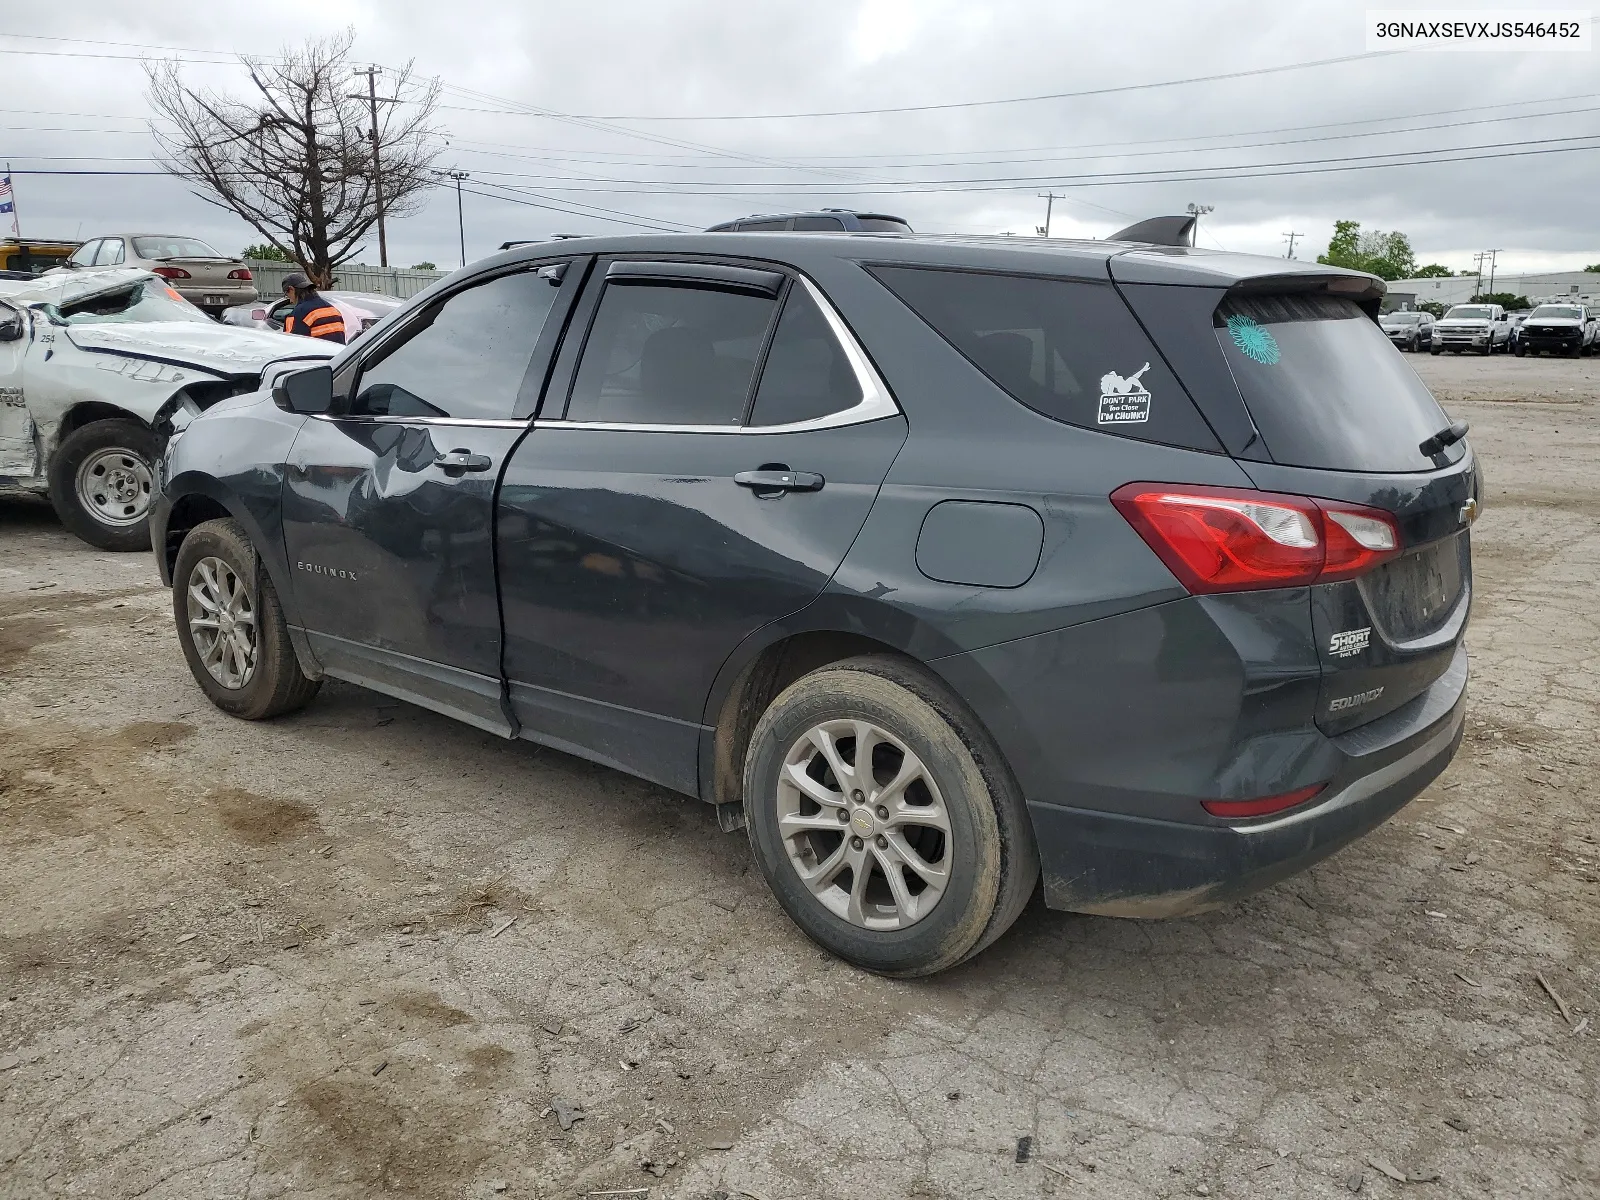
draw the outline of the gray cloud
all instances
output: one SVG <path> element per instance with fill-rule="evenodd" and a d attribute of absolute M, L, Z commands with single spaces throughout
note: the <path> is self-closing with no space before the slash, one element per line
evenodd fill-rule
<path fill-rule="evenodd" d="M 937 0 L 818 0 L 802 7 L 681 1 L 517 6 L 474 1 L 224 5 L 178 2 L 134 12 L 105 0 L 80 0 L 67 19 L 36 8 L 29 34 L 270 53 L 285 43 L 354 24 L 358 53 L 387 64 L 411 59 L 449 84 L 439 122 L 451 133 L 450 163 L 474 173 L 466 203 L 469 257 L 508 238 L 626 228 L 606 215 L 555 212 L 510 202 L 513 186 L 565 204 L 627 211 L 653 223 L 698 227 L 747 212 L 837 204 L 897 212 L 921 229 L 1031 232 L 1045 211 L 1035 193 L 1055 187 L 1057 235 L 1103 236 L 1134 217 L 1181 210 L 1191 200 L 1215 205 L 1203 243 L 1281 255 L 1283 231 L 1301 231 L 1304 258 L 1323 248 L 1338 217 L 1409 232 L 1420 258 L 1464 268 L 1477 248 L 1502 247 L 1501 270 L 1568 268 L 1600 259 L 1591 211 L 1596 149 L 1391 168 L 1170 182 L 1193 167 L 1259 168 L 1268 163 L 1504 144 L 1503 151 L 1550 149 L 1549 139 L 1599 135 L 1600 108 L 1600 84 L 1592 54 L 1406 54 L 1204 84 L 1023 104 L 813 120 L 577 122 L 468 109 L 538 108 L 617 117 L 858 109 L 1085 90 L 1362 54 L 1364 3 L 1245 0 L 1199 5 L 1155 1 L 1112 5 L 960 4 Z M 151 150 L 138 61 L 0 54 L 5 110 L 0 119 L 15 167 L 147 169 Z M 249 228 L 165 178 L 17 176 L 25 233 L 74 235 L 131 227 L 194 231 L 232 250 L 255 238 Z M 421 214 L 391 227 L 394 261 L 455 261 L 455 196 L 441 188 Z M 1065 176 L 1154 171 L 1153 183 L 1062 187 Z M 135 54 L 111 47 L 0 38 L 0 48 Z M 919 182 L 1037 175 L 976 190 L 929 190 Z M 232 87 L 237 68 L 195 64 L 195 79 Z M 92 155 L 133 161 L 41 161 Z M 1381 136 L 1376 130 L 1455 125 Z"/>

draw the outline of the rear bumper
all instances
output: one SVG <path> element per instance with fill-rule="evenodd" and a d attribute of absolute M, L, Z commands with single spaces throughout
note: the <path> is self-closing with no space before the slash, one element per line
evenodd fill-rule
<path fill-rule="evenodd" d="M 1050 907 L 1112 916 L 1169 917 L 1213 909 L 1309 867 L 1381 824 L 1422 791 L 1450 763 L 1463 736 L 1467 674 L 1466 649 L 1459 647 L 1449 669 L 1426 691 L 1392 714 L 1327 741 L 1342 760 L 1327 789 L 1308 807 L 1259 821 L 1195 824 L 1032 801 L 1029 805 L 1040 854 L 1046 900 Z"/>

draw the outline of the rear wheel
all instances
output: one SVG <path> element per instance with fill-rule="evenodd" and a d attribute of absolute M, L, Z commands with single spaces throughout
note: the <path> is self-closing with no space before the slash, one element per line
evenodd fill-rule
<path fill-rule="evenodd" d="M 180 547 L 173 572 L 173 604 L 178 637 L 195 680 L 217 708 L 244 719 L 265 719 L 302 707 L 314 697 L 321 684 L 304 675 L 295 656 L 277 595 L 242 526 L 229 518 L 205 522 L 191 530 Z"/>
<path fill-rule="evenodd" d="M 882 975 L 909 977 L 935 973 L 977 953 L 1006 930 L 1024 908 L 1038 881 L 1038 857 L 1024 803 L 997 748 L 965 708 L 921 669 L 892 657 L 867 656 L 820 669 L 792 684 L 772 703 L 753 732 L 745 767 L 745 806 L 750 839 L 761 869 L 778 902 L 809 937 L 844 959 Z"/>
<path fill-rule="evenodd" d="M 94 421 L 69 434 L 56 450 L 49 467 L 49 497 L 64 527 L 81 539 L 101 549 L 116 551 L 149 550 L 148 512 L 153 484 L 153 466 L 159 454 L 159 441 L 151 429 L 131 417 Z"/>

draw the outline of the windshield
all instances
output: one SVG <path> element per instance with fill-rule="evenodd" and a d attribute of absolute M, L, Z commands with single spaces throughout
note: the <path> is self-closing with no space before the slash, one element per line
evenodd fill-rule
<path fill-rule="evenodd" d="M 215 249 L 200 240 L 186 237 L 164 237 L 146 236 L 133 238 L 132 242 L 136 256 L 147 261 L 172 258 L 224 258 Z"/>
<path fill-rule="evenodd" d="M 1386 324 L 1408 325 L 1417 323 L 1421 317 L 1415 313 L 1392 313 L 1382 316 L 1381 321 Z"/>
<path fill-rule="evenodd" d="M 1481 305 L 1457 305 L 1448 311 L 1445 319 L 1486 320 L 1492 320 L 1492 310 L 1489 306 Z"/>
<path fill-rule="evenodd" d="M 134 283 L 131 287 L 78 300 L 63 307 L 46 306 L 50 314 L 70 325 L 120 323 L 180 322 L 212 323 L 208 317 L 169 287 L 153 278 Z"/>
<path fill-rule="evenodd" d="M 1577 307 L 1564 305 L 1540 305 L 1529 315 L 1529 319 L 1553 318 L 1583 320 L 1583 310 Z"/>
<path fill-rule="evenodd" d="M 1370 472 L 1411 472 L 1431 469 L 1434 464 L 1417 446 L 1450 423 L 1432 395 L 1375 322 L 1354 301 L 1318 294 L 1280 295 L 1245 294 L 1227 298 L 1214 315 L 1215 333 L 1250 413 L 1274 460 L 1285 465 Z"/>

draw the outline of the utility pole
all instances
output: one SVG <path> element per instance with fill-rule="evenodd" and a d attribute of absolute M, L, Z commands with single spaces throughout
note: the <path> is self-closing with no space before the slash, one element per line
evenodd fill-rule
<path fill-rule="evenodd" d="M 1038 198 L 1047 198 L 1047 211 L 1045 225 L 1035 227 L 1039 236 L 1047 238 L 1050 236 L 1050 230 L 1054 199 L 1059 198 L 1065 199 L 1065 195 L 1058 197 L 1052 191 L 1042 194 L 1038 194 Z"/>
<path fill-rule="evenodd" d="M 367 76 L 368 87 L 366 96 L 355 94 L 347 98 L 368 101 L 370 113 L 370 136 L 372 155 L 374 196 L 377 213 L 377 221 L 380 261 L 380 266 L 386 268 L 388 264 L 381 175 L 380 142 L 377 109 L 378 103 L 399 103 L 398 98 L 387 98 L 376 96 L 376 78 L 383 68 L 370 64 L 368 68 L 353 68 L 353 74 Z"/>
<path fill-rule="evenodd" d="M 1215 205 L 1203 205 L 1190 202 L 1187 206 L 1187 212 L 1196 217 L 1193 232 L 1193 245 L 1198 245 L 1199 223 L 1201 217 L 1214 211 Z"/>
<path fill-rule="evenodd" d="M 1483 281 L 1483 262 L 1488 256 L 1487 252 L 1479 252 L 1473 255 L 1476 268 L 1477 285 L 1476 292 L 1480 295 L 1484 294 Z"/>
<path fill-rule="evenodd" d="M 1496 261 L 1500 248 L 1494 248 L 1485 252 L 1490 261 L 1490 275 L 1489 294 L 1493 294 L 1494 288 L 1494 281 Z"/>
<path fill-rule="evenodd" d="M 470 173 L 459 170 L 441 170 L 436 172 L 440 177 L 450 179 L 454 181 L 458 205 L 458 231 L 460 246 L 461 265 L 465 267 L 466 263 L 464 241 L 464 221 L 462 205 L 462 182 L 470 177 Z"/>
<path fill-rule="evenodd" d="M 1296 240 L 1303 235 L 1295 231 L 1289 231 L 1283 235 L 1288 241 L 1288 250 L 1286 256 L 1287 259 L 1294 259 L 1294 252 Z"/>

